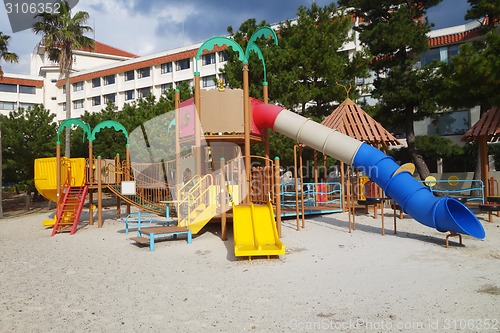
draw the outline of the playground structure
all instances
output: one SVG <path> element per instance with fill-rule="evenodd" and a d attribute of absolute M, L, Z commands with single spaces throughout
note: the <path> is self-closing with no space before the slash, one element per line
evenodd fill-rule
<path fill-rule="evenodd" d="M 129 214 L 131 204 L 143 211 L 175 218 L 178 227 L 197 235 L 210 220 L 221 221 L 221 238 L 227 240 L 227 218 L 233 218 L 235 256 L 282 255 L 286 249 L 281 240 L 281 219 L 292 205 L 296 215 L 309 213 L 326 212 L 321 203 L 331 204 L 333 210 L 342 211 L 343 191 L 333 191 L 326 182 L 316 182 L 304 187 L 303 178 L 295 175 L 293 204 L 289 204 L 293 193 L 286 190 L 292 178 L 281 174 L 279 158 L 270 159 L 267 130 L 271 129 L 315 150 L 361 170 L 405 211 L 419 222 L 442 232 L 449 231 L 482 239 L 485 235 L 481 224 L 468 208 L 453 198 L 434 196 L 429 188 L 417 182 L 407 168 L 401 167 L 381 151 L 369 145 L 275 105 L 267 104 L 267 84 L 263 84 L 264 90 L 264 102 L 248 97 L 248 50 L 258 53 L 258 47 L 250 42 L 246 53 L 232 40 L 222 37 L 208 39 L 199 49 L 196 59 L 205 51 L 224 44 L 238 52 L 243 64 L 243 89 L 230 89 L 200 90 L 199 72 L 195 71 L 195 97 L 181 103 L 178 90 L 176 94 L 175 110 L 149 121 L 129 134 L 120 123 L 107 121 L 97 125 L 92 131 L 88 125 L 77 119 L 68 119 L 59 126 L 58 139 L 62 130 L 72 126 L 83 128 L 89 144 L 89 157 L 85 159 L 68 159 L 60 156 L 60 140 L 56 141 L 56 158 L 37 160 L 35 166 L 35 183 L 39 191 L 47 198 L 58 202 L 52 235 L 68 229 L 74 234 L 87 194 L 89 203 L 89 225 L 93 224 L 94 195 L 97 191 L 98 227 L 102 227 L 102 192 L 106 189 L 117 196 L 117 208 L 125 201 Z M 125 160 L 94 157 L 92 146 L 98 132 L 108 127 L 123 133 L 127 139 Z M 265 148 L 265 156 L 251 156 L 250 149 L 251 144 L 262 144 Z M 270 28 L 257 30 L 256 37 L 275 38 L 274 32 Z M 141 236 L 138 242 L 148 242 Z M 147 229 L 140 232 L 147 235 Z"/>

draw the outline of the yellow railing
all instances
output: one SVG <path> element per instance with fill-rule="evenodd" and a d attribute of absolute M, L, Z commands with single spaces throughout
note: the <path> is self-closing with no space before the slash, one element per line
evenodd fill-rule
<path fill-rule="evenodd" d="M 210 188 L 213 184 L 213 177 L 210 173 L 202 177 L 196 176 L 191 180 L 198 179 L 193 185 L 184 195 L 181 191 L 186 190 L 186 186 L 189 182 L 179 189 L 178 196 L 177 206 L 178 218 L 182 226 L 188 224 L 184 220 L 189 217 L 190 217 L 193 210 L 200 206 L 202 204 L 206 204 L 207 208 L 211 203 L 212 198 L 210 196 Z"/>

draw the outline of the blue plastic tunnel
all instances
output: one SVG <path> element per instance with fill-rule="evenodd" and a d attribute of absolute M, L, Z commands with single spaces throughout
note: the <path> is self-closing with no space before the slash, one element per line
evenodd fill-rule
<path fill-rule="evenodd" d="M 451 231 L 457 233 L 466 234 L 482 240 L 485 236 L 485 232 L 483 226 L 476 217 L 467 207 L 457 200 L 449 197 L 443 197 L 439 198 L 433 195 L 429 188 L 425 187 L 420 183 L 408 172 L 404 171 L 394 174 L 399 169 L 399 165 L 395 163 L 394 159 L 386 155 L 379 150 L 363 142 L 354 156 L 353 166 L 360 169 L 364 170 L 367 176 L 384 190 L 386 194 L 397 202 L 402 208 L 407 213 L 420 223 L 436 229 L 441 232 Z"/>

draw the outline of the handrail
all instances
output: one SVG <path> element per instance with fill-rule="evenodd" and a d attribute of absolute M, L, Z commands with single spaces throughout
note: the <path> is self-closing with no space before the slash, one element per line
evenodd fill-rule
<path fill-rule="evenodd" d="M 199 175 L 195 175 L 194 177 L 185 182 L 185 184 L 180 187 L 177 192 L 177 198 L 179 201 L 181 197 L 183 192 L 185 192 L 186 189 L 188 185 L 196 186 L 195 185 L 202 179 L 198 180 L 196 180 L 194 179 L 201 178 Z"/>
<path fill-rule="evenodd" d="M 188 192 L 188 193 L 178 200 L 177 213 L 178 211 L 178 219 L 181 224 L 185 217 L 188 217 L 191 215 L 192 209 L 198 207 L 202 202 L 202 198 L 209 192 L 211 184 L 213 186 L 213 177 L 210 173 L 202 177 L 198 176 L 196 177 L 200 178 L 198 182 L 194 184 L 192 188 Z M 186 216 L 182 218 L 182 208 L 185 204 L 187 207 L 187 212 Z M 197 190 L 200 193 L 195 194 Z M 192 178 L 193 180 L 196 176 Z M 181 192 L 178 193 L 181 194 Z"/>

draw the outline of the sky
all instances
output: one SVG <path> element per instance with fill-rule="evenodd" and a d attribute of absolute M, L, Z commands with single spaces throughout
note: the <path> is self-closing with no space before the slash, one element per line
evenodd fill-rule
<path fill-rule="evenodd" d="M 236 31 L 246 19 L 255 18 L 258 23 L 265 21 L 271 24 L 295 18 L 299 5 L 308 7 L 315 1 L 320 7 L 332 2 L 329 0 L 254 0 L 250 1 L 240 0 L 185 0 L 181 1 L 167 0 L 80 0 L 72 12 L 85 11 L 91 16 L 88 25 L 95 29 L 95 40 L 142 56 L 157 53 L 203 41 L 211 37 L 227 35 L 227 27 L 232 26 Z M 9 50 L 18 54 L 19 64 L 0 63 L 6 73 L 29 74 L 30 55 L 42 37 L 29 30 L 13 33 L 9 23 L 5 8 L 0 7 L 0 31 L 11 36 Z M 431 9 L 428 14 L 429 20 L 435 24 L 434 29 L 444 28 L 465 23 L 464 17 L 469 5 L 466 0 L 444 0 L 439 5 Z"/>

